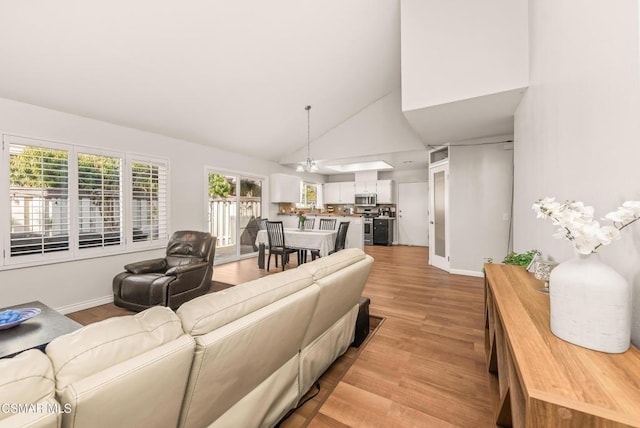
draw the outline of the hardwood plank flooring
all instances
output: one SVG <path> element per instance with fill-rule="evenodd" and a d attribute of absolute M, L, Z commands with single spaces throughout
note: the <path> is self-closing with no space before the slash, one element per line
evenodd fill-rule
<path fill-rule="evenodd" d="M 366 252 L 376 259 L 363 294 L 371 298 L 370 313 L 387 318 L 308 426 L 313 427 L 493 427 L 489 391 L 489 381 L 484 360 L 483 279 L 449 274 L 428 265 L 428 249 L 421 247 L 374 247 L 366 247 Z"/>
<path fill-rule="evenodd" d="M 364 250 L 375 258 L 375 263 L 363 294 L 371 299 L 370 314 L 387 318 L 359 350 L 352 348 L 327 371 L 321 380 L 321 393 L 282 423 L 282 428 L 311 427 L 315 428 L 362 427 L 493 427 L 489 391 L 489 380 L 484 359 L 483 279 L 452 275 L 428 265 L 428 249 L 424 247 L 385 246 L 367 246 Z M 258 269 L 256 257 L 214 267 L 214 278 L 218 281 L 237 284 L 282 271 L 272 266 L 270 272 Z M 83 324 L 118 315 L 132 313 L 111 304 L 74 313 L 70 317 Z M 287 269 L 297 267 L 294 256 Z"/>

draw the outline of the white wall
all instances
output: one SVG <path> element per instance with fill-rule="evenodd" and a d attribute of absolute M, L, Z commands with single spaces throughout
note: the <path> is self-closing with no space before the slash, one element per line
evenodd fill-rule
<path fill-rule="evenodd" d="M 425 147 L 402 113 L 401 108 L 401 94 L 399 89 L 390 93 L 363 109 L 323 135 L 311 141 L 310 150 L 312 158 L 316 160 L 336 159 L 405 151 L 424 150 Z M 307 157 L 307 147 L 282 158 L 281 163 L 296 162 Z"/>
<path fill-rule="evenodd" d="M 401 38 L 402 110 L 405 111 L 457 101 L 526 86 L 528 73 L 527 32 L 526 24 L 527 0 L 446 0 L 401 0 Z"/>
<path fill-rule="evenodd" d="M 450 267 L 452 273 L 480 273 L 486 258 L 492 258 L 499 261 L 508 253 L 513 165 L 513 151 L 510 144 L 490 144 L 461 147 L 450 146 L 449 176 L 450 242 Z"/>
<path fill-rule="evenodd" d="M 640 157 L 640 84 L 638 5 L 636 0 L 594 0 L 587 2 L 576 0 L 530 0 L 530 19 L 531 84 L 517 111 L 515 119 L 515 172 L 514 249 L 520 251 L 535 248 L 561 262 L 573 256 L 573 250 L 568 242 L 551 238 L 554 229 L 550 222 L 536 219 L 530 205 L 537 199 L 546 196 L 554 196 L 561 200 L 579 200 L 594 206 L 597 216 L 602 216 L 626 200 L 640 200 L 640 178 L 637 171 Z M 602 258 L 635 284 L 634 311 L 634 342 L 640 345 L 640 225 L 635 224 L 623 232 L 622 240 L 600 250 Z"/>
<path fill-rule="evenodd" d="M 4 99 L 0 99 L 0 133 L 5 133 L 65 143 L 144 154 L 170 159 L 170 212 L 171 230 L 188 229 L 202 230 L 206 227 L 205 178 L 205 167 L 242 171 L 250 174 L 267 176 L 273 172 L 292 171 L 277 164 L 158 135 Z M 0 307 L 37 300 L 55 308 L 61 308 L 67 311 L 102 303 L 112 295 L 111 284 L 113 276 L 122 270 L 125 263 L 163 255 L 165 250 L 149 251 L 27 268 L 0 271 Z M 268 192 L 265 191 L 265 208 L 268 204 Z"/>

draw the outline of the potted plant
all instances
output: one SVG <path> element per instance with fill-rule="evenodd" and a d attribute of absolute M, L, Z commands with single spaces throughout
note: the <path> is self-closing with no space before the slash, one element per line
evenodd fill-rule
<path fill-rule="evenodd" d="M 533 249 L 522 253 L 511 252 L 506 255 L 501 263 L 506 264 L 515 265 L 527 267 L 531 264 L 535 257 L 541 253 L 537 250 Z"/>

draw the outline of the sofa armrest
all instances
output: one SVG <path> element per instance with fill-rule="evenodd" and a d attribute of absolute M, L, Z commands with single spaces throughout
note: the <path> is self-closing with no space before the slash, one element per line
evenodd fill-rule
<path fill-rule="evenodd" d="M 160 258 L 131 263 L 124 266 L 125 270 L 131 273 L 136 274 L 140 274 L 156 272 L 163 272 L 166 268 L 166 261 L 164 258 Z"/>
<path fill-rule="evenodd" d="M 172 276 L 177 276 L 185 273 L 199 270 L 207 267 L 209 263 L 205 262 L 196 263 L 192 264 L 176 266 L 171 268 L 165 272 L 165 275 Z"/>

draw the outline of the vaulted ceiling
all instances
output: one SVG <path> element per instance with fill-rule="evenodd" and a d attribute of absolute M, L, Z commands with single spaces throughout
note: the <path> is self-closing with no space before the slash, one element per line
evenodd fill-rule
<path fill-rule="evenodd" d="M 154 0 L 89 2 L 77 0 L 37 1 L 0 1 L 0 97 L 11 99 L 220 148 L 282 163 L 291 163 L 306 157 L 307 127 L 306 105 L 311 105 L 311 136 L 314 152 L 321 158 L 330 158 L 316 142 L 384 100 L 398 104 L 396 121 L 402 120 L 399 102 L 400 74 L 400 0 L 274 0 L 270 1 L 252 0 Z M 344 155 L 355 154 L 372 143 L 351 134 L 353 148 Z M 392 141 L 379 143 L 373 151 L 379 153 L 396 152 Z M 413 144 L 400 150 L 425 150 L 415 137 Z M 375 156 L 370 149 L 361 153 Z"/>

